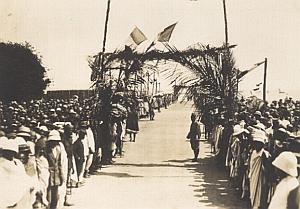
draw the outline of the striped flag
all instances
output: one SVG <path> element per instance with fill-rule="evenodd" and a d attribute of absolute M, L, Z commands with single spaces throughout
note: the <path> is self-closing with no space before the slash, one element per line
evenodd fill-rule
<path fill-rule="evenodd" d="M 170 39 L 173 31 L 177 23 L 177 22 L 167 27 L 161 32 L 158 35 L 157 41 L 160 42 L 168 42 Z"/>
<path fill-rule="evenodd" d="M 264 61 L 254 64 L 254 66 L 248 70 L 242 71 L 239 72 L 237 78 L 240 79 L 250 72 L 252 71 L 262 64 L 266 63 L 264 62 L 266 61 Z"/>

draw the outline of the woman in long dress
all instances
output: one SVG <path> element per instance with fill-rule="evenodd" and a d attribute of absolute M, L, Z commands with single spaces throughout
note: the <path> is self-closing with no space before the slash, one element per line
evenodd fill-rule
<path fill-rule="evenodd" d="M 138 116 L 137 111 L 133 108 L 128 108 L 128 116 L 126 126 L 126 131 L 129 135 L 130 137 L 130 141 L 131 141 L 135 142 L 136 138 L 136 135 L 139 131 Z"/>

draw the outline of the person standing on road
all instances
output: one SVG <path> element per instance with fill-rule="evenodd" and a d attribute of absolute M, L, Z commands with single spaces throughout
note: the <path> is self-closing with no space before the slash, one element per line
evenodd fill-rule
<path fill-rule="evenodd" d="M 67 176 L 68 167 L 67 160 L 67 154 L 65 150 L 64 146 L 61 141 L 60 133 L 56 130 L 50 131 L 46 147 L 46 155 L 48 160 L 50 177 L 49 180 L 48 196 L 49 206 L 50 209 L 56 209 L 62 207 L 65 199 L 65 192 Z"/>
<path fill-rule="evenodd" d="M 130 137 L 130 142 L 135 142 L 136 138 L 136 135 L 139 131 L 138 116 L 137 112 L 134 107 L 130 108 L 129 106 L 128 111 L 128 116 L 126 126 L 126 130 Z"/>
<path fill-rule="evenodd" d="M 192 122 L 190 126 L 190 130 L 186 138 L 190 140 L 191 147 L 194 153 L 194 159 L 191 161 L 196 162 L 197 162 L 198 157 L 199 153 L 200 140 L 201 136 L 201 132 L 199 123 L 196 120 L 196 115 L 197 114 L 193 113 L 191 115 L 191 120 Z"/>
<path fill-rule="evenodd" d="M 149 114 L 150 120 L 154 120 L 155 113 L 154 110 L 154 100 L 152 97 L 148 103 L 149 103 Z"/>

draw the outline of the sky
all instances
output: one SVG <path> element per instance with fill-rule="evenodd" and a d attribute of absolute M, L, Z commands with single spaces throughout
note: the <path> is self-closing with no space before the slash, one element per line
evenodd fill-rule
<path fill-rule="evenodd" d="M 102 50 L 102 44 L 107 0 L 74 0 L 70 1 L 62 0 L 0 0 L 0 41 L 25 42 L 32 44 L 42 57 L 44 66 L 50 69 L 47 73 L 52 82 L 49 89 L 87 89 L 90 85 L 90 71 L 87 61 L 88 55 L 93 55 Z M 229 44 L 237 44 L 233 51 L 237 67 L 242 71 L 250 68 L 256 63 L 268 58 L 268 76 L 267 85 L 270 94 L 280 90 L 286 92 L 291 96 L 300 98 L 300 83 L 298 79 L 300 75 L 300 0 L 253 0 L 249 1 L 237 0 L 227 0 L 227 4 L 229 39 Z M 196 43 L 210 44 L 212 46 L 221 46 L 224 41 L 224 25 L 222 0 L 111 0 L 111 6 L 107 38 L 107 51 L 112 51 L 117 48 L 123 46 L 134 27 L 139 27 L 149 39 L 144 45 L 150 42 L 168 25 L 178 22 L 169 43 L 181 49 Z M 263 73 L 263 65 L 248 74 L 238 88 L 246 94 L 262 81 Z"/>

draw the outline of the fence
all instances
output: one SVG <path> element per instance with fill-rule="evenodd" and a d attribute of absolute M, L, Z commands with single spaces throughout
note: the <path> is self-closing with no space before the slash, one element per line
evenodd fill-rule
<path fill-rule="evenodd" d="M 55 90 L 51 91 L 47 91 L 47 92 L 44 96 L 44 98 L 49 99 L 69 99 L 73 97 L 75 95 L 77 95 L 80 99 L 84 99 L 89 97 L 93 95 L 94 94 L 94 90 Z"/>

